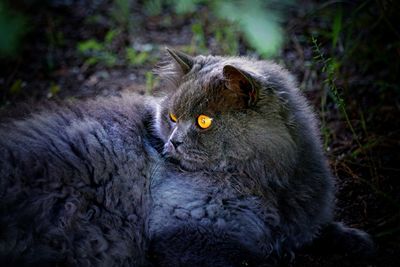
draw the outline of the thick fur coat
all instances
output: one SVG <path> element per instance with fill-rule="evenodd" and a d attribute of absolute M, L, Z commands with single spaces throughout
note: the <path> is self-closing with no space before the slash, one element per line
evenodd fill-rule
<path fill-rule="evenodd" d="M 364 232 L 333 222 L 334 182 L 321 148 L 315 116 L 288 73 L 273 63 L 242 58 L 206 57 L 200 56 L 193 58 L 175 51 L 169 51 L 171 58 L 159 71 L 170 83 L 164 83 L 166 96 L 157 100 L 132 94 L 124 94 L 119 97 L 67 104 L 30 115 L 24 119 L 3 123 L 0 127 L 0 265 L 82 266 L 273 266 L 283 258 L 291 258 L 297 248 L 310 243 L 322 233 L 326 236 L 337 237 L 354 249 L 367 250 L 373 245 Z M 212 118 L 212 125 L 207 129 L 200 129 L 197 120 L 202 113 Z"/>
<path fill-rule="evenodd" d="M 144 108 L 143 101 L 139 96 L 125 96 L 111 99 L 102 99 L 56 107 L 33 115 L 24 120 L 15 121 L 1 125 L 0 138 L 0 232 L 0 261 L 2 266 L 53 266 L 57 263 L 64 263 L 68 266 L 139 266 L 144 264 L 144 250 L 147 242 L 145 237 L 148 189 L 154 157 L 146 139 L 147 131 L 143 122 L 147 112 Z"/>

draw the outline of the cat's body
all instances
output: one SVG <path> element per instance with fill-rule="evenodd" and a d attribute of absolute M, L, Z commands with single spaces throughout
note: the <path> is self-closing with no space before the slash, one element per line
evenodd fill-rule
<path fill-rule="evenodd" d="M 42 264 L 61 262 L 69 266 L 141 266 L 147 264 L 147 258 L 157 266 L 273 266 L 280 257 L 292 254 L 295 249 L 312 241 L 322 229 L 330 229 L 335 234 L 351 236 L 356 241 L 370 245 L 368 237 L 362 232 L 332 222 L 333 196 L 333 181 L 322 152 L 314 116 L 286 72 L 274 64 L 238 58 L 202 57 L 192 58 L 178 52 L 170 52 L 173 59 L 162 70 L 162 74 L 172 81 L 173 92 L 156 104 L 152 100 L 133 95 L 105 100 L 97 100 L 32 116 L 25 120 L 2 125 L 0 131 L 1 200 L 0 213 L 1 234 L 0 243 L 0 261 L 17 264 L 34 262 Z"/>
<path fill-rule="evenodd" d="M 154 156 L 150 155 L 152 150 L 145 137 L 148 133 L 143 122 L 147 113 L 139 96 L 127 95 L 121 98 L 102 99 L 74 104 L 33 115 L 27 119 L 2 125 L 0 133 L 0 183 L 1 187 L 0 196 L 0 266 L 53 266 L 58 263 L 74 266 L 142 266 L 145 261 L 146 240 L 144 235 L 146 214 L 148 210 L 148 188 L 153 166 Z"/>

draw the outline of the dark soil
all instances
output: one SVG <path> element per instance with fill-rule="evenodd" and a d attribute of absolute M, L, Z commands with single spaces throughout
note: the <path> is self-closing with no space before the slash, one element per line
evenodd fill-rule
<path fill-rule="evenodd" d="M 300 85 L 320 116 L 328 155 L 332 169 L 337 177 L 337 203 L 336 218 L 350 226 L 365 230 L 372 235 L 377 245 L 377 253 L 370 258 L 353 258 L 348 255 L 326 255 L 313 251 L 299 252 L 291 266 L 400 266 L 400 159 L 398 150 L 400 143 L 400 99 L 399 74 L 400 56 L 399 13 L 392 2 L 369 1 L 365 8 L 354 16 L 355 10 L 359 5 L 348 3 L 341 6 L 344 20 L 354 15 L 352 23 L 344 26 L 353 28 L 355 49 L 349 52 L 348 47 L 338 45 L 333 50 L 331 39 L 324 33 L 331 28 L 333 19 L 330 14 L 339 7 L 333 3 L 324 5 L 308 1 L 300 1 L 297 5 L 289 9 L 285 23 L 286 41 L 283 51 L 276 59 L 294 73 Z M 112 50 L 119 56 L 127 44 L 140 48 L 149 47 L 150 59 L 143 64 L 132 66 L 123 61 L 110 66 L 101 63 L 93 65 L 85 64 L 86 58 L 79 53 L 77 47 L 79 42 L 92 38 L 102 40 L 109 30 L 122 26 L 111 19 L 112 1 L 99 0 L 93 1 L 54 0 L 44 4 L 40 1 L 16 1 L 15 7 L 30 18 L 30 30 L 24 39 L 21 52 L 14 58 L 3 59 L 0 63 L 0 112 L 14 118 L 18 114 L 8 111 L 22 101 L 34 104 L 46 99 L 54 100 L 91 97 L 97 95 L 112 95 L 121 90 L 131 90 L 143 93 L 150 91 L 146 76 L 162 56 L 166 46 L 180 49 L 193 43 L 191 25 L 201 18 L 206 26 L 215 23 L 214 18 L 203 5 L 196 14 L 178 15 L 166 8 L 161 15 L 146 16 L 140 3 L 135 1 L 131 7 L 132 24 L 112 43 Z M 326 56 L 340 59 L 342 64 L 333 81 L 343 99 L 348 121 L 332 95 L 323 62 L 317 58 L 311 36 L 316 34 L 321 50 Z M 222 51 L 211 35 L 206 29 L 205 34 L 208 53 L 216 54 Z M 254 54 L 243 39 L 239 38 L 239 54 Z M 18 90 L 9 90 L 19 81 Z M 156 81 L 154 91 L 159 89 Z"/>

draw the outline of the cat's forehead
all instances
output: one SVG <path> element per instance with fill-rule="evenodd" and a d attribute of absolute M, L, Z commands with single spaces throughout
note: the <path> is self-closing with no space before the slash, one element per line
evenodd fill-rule
<path fill-rule="evenodd" d="M 174 93 L 169 96 L 169 107 L 170 111 L 175 113 L 179 116 L 188 118 L 199 115 L 201 113 L 216 113 L 228 110 L 236 105 L 237 98 L 227 92 L 225 85 L 226 80 L 224 79 L 223 72 L 224 66 L 231 65 L 244 67 L 247 69 L 251 69 L 252 67 L 246 59 L 234 57 L 230 58 L 214 56 L 205 57 L 201 56 L 195 58 L 195 62 L 191 72 L 184 76 L 180 84 Z"/>
<path fill-rule="evenodd" d="M 182 117 L 189 117 L 206 112 L 218 112 L 218 106 L 216 103 L 220 97 L 220 92 L 223 88 L 224 82 L 221 76 L 217 74 L 205 73 L 198 73 L 192 75 L 183 81 L 175 93 L 171 96 L 170 103 L 170 109 Z"/>

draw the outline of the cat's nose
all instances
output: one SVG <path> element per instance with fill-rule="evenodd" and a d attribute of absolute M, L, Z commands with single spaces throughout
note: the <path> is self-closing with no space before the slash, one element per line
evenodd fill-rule
<path fill-rule="evenodd" d="M 176 150 L 178 147 L 179 146 L 183 143 L 181 141 L 175 140 L 170 140 L 170 141 Z"/>

